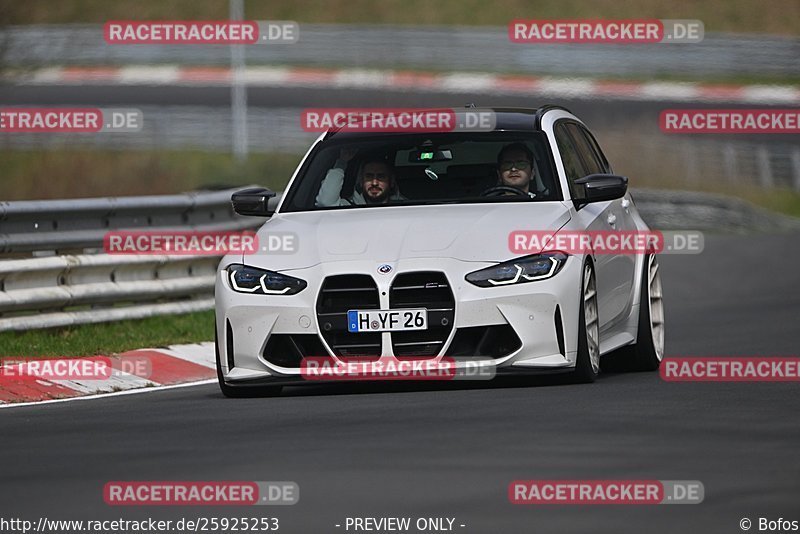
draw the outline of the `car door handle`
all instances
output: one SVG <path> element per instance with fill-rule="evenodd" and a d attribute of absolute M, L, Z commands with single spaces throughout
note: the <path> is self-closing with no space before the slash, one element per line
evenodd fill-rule
<path fill-rule="evenodd" d="M 630 201 L 628 199 L 624 199 L 621 201 L 621 205 L 626 211 L 627 212 L 630 205 Z"/>
<path fill-rule="evenodd" d="M 607 223 L 613 227 L 614 226 L 615 226 L 617 218 L 616 217 L 614 214 L 609 214 L 607 218 Z"/>

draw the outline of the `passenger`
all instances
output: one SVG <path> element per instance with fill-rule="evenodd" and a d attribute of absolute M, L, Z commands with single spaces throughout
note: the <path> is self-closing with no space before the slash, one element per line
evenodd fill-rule
<path fill-rule="evenodd" d="M 393 166 L 383 158 L 376 156 L 369 156 L 364 158 L 359 167 L 353 196 L 346 199 L 341 197 L 341 192 L 344 181 L 345 171 L 349 162 L 355 155 L 357 151 L 353 149 L 342 149 L 334 165 L 326 174 L 316 198 L 316 205 L 323 207 L 331 206 L 387 204 L 391 201 L 402 201 L 407 199 L 399 193 Z"/>

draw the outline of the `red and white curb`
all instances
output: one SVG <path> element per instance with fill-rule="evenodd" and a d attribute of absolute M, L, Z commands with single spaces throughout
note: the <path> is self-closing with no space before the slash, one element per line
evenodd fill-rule
<path fill-rule="evenodd" d="M 243 80 L 249 87 L 295 87 L 373 89 L 434 92 L 508 94 L 550 97 L 659 101 L 744 103 L 749 104 L 800 104 L 800 88 L 787 85 L 727 85 L 690 82 L 636 82 L 601 80 L 589 78 L 568 78 L 525 76 L 465 72 L 433 73 L 410 71 L 284 67 L 249 67 L 244 70 Z M 226 67 L 209 67 L 149 66 L 142 65 L 121 67 L 52 67 L 12 76 L 19 83 L 42 85 L 112 85 L 229 86 L 233 80 L 232 71 Z"/>
<path fill-rule="evenodd" d="M 167 386 L 196 384 L 216 380 L 214 342 L 176 345 L 165 348 L 135 350 L 111 356 L 112 364 L 115 359 L 148 362 L 148 370 L 147 377 L 116 370 L 108 378 L 96 379 L 55 379 L 32 373 L 28 370 L 20 371 L 21 363 L 10 363 L 9 368 L 0 373 L 0 408 L 20 405 L 17 403 L 34 403 L 57 400 L 73 399 L 81 397 L 110 394 L 143 388 L 148 390 L 159 389 Z M 99 356 L 80 358 L 80 360 L 98 360 Z M 11 361 L 17 361 L 21 358 L 7 358 Z"/>

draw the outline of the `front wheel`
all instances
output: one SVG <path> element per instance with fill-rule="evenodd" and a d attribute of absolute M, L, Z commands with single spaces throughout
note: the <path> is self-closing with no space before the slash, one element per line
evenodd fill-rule
<path fill-rule="evenodd" d="M 581 306 L 578 331 L 579 335 L 577 357 L 574 377 L 577 382 L 588 383 L 594 382 L 600 371 L 599 322 L 596 281 L 593 266 L 587 261 L 583 269 L 581 297 Z"/>
<path fill-rule="evenodd" d="M 663 293 L 658 261 L 655 254 L 651 254 L 645 260 L 641 286 L 637 342 L 620 350 L 619 362 L 622 371 L 653 371 L 658 369 L 664 355 L 664 320 Z"/>

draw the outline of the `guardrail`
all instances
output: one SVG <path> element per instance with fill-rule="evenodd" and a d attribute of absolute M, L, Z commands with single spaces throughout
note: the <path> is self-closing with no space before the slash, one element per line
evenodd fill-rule
<path fill-rule="evenodd" d="M 104 235 L 111 230 L 156 230 L 235 231 L 260 226 L 265 219 L 238 216 L 231 210 L 230 195 L 239 188 L 221 191 L 189 193 L 180 195 L 41 201 L 25 201 L 0 203 L 0 313 L 0 330 L 22 330 L 136 318 L 173 313 L 183 313 L 214 308 L 213 291 L 216 268 L 221 256 L 153 255 L 114 255 L 102 253 Z"/>
<path fill-rule="evenodd" d="M 578 75 L 792 75 L 797 74 L 797 58 L 800 54 L 800 40 L 792 38 L 706 33 L 703 42 L 691 44 L 640 44 L 634 45 L 608 44 L 592 47 L 575 44 L 530 45 L 510 43 L 506 27 L 354 25 L 342 24 L 300 24 L 300 40 L 294 44 L 245 47 L 248 65 L 269 65 L 286 64 L 315 66 L 326 65 L 365 67 L 428 68 L 438 70 L 475 70 Z M 70 25 L 38 25 L 9 27 L 0 34 L 8 43 L 4 61 L 8 66 L 25 67 L 40 64 L 74 64 L 102 65 L 172 63 L 184 65 L 230 65 L 230 48 L 225 45 L 190 46 L 180 45 L 108 45 L 103 41 L 103 25 L 74 24 Z"/>
<path fill-rule="evenodd" d="M 214 308 L 213 287 L 219 257 L 153 256 L 117 256 L 98 254 L 0 261 L 0 331 L 55 327 L 127 319 L 134 319 L 157 315 L 204 310 Z"/>
<path fill-rule="evenodd" d="M 109 230 L 132 229 L 158 230 L 172 228 L 180 228 L 185 230 L 226 231 L 240 230 L 257 226 L 256 220 L 235 215 L 230 204 L 230 196 L 236 189 L 209 192 L 199 192 L 162 196 L 115 197 L 66 200 L 24 201 L 0 202 L 0 254 L 44 252 L 50 254 L 86 249 L 100 249 L 103 245 L 103 237 Z"/>

